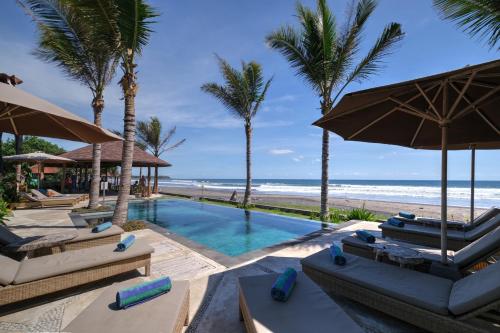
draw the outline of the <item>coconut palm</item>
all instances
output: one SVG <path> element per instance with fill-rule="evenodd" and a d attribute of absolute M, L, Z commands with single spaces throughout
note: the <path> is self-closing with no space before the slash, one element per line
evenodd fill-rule
<path fill-rule="evenodd" d="M 466 32 L 473 37 L 477 36 L 481 39 L 487 39 L 489 44 L 492 48 L 499 44 L 500 38 L 500 1 L 496 0 L 434 0 L 434 5 L 438 10 L 443 18 L 449 20 L 453 21 Z"/>
<path fill-rule="evenodd" d="M 368 19 L 375 9 L 377 4 L 375 0 L 362 0 L 353 6 L 343 27 L 339 29 L 334 15 L 328 6 L 326 0 L 318 0 L 316 12 L 298 3 L 296 10 L 299 23 L 299 27 L 285 26 L 268 35 L 266 39 L 270 47 L 279 51 L 288 61 L 299 77 L 303 77 L 319 96 L 321 113 L 324 115 L 331 111 L 337 99 L 347 86 L 354 81 L 361 81 L 378 72 L 381 67 L 381 60 L 389 54 L 393 46 L 402 39 L 403 33 L 399 23 L 391 23 L 386 26 L 367 54 L 356 62 L 360 47 L 363 29 Z M 329 153 L 329 132 L 323 129 L 322 142 L 321 208 L 321 217 L 324 222 L 328 219 L 328 175 Z"/>
<path fill-rule="evenodd" d="M 164 134 L 162 132 L 162 125 L 160 121 L 157 117 L 151 117 L 149 121 L 139 121 L 137 124 L 137 130 L 138 142 L 143 144 L 155 157 L 159 157 L 164 153 L 172 150 L 178 147 L 184 143 L 187 139 L 183 139 L 171 145 L 169 144 L 176 131 L 176 127 L 175 126 L 170 129 Z M 155 166 L 154 173 L 154 178 L 153 193 L 158 193 L 158 166 Z"/>
<path fill-rule="evenodd" d="M 102 113 L 104 109 L 104 90 L 113 78 L 118 61 L 116 37 L 105 20 L 101 19 L 95 19 L 96 16 L 86 15 L 84 1 L 68 0 L 18 0 L 22 7 L 33 17 L 39 28 L 38 48 L 35 52 L 36 56 L 44 61 L 56 64 L 67 76 L 89 88 L 93 97 L 91 104 L 94 116 L 94 125 L 102 126 Z M 89 196 L 89 207 L 94 208 L 98 206 L 99 192 L 101 149 L 101 144 L 93 144 L 92 179 Z M 113 1 L 105 0 L 98 2 L 104 12 L 110 12 L 114 7 Z"/>
<path fill-rule="evenodd" d="M 237 117 L 243 118 L 246 138 L 246 187 L 242 206 L 246 207 L 251 204 L 251 184 L 252 180 L 251 169 L 251 149 L 252 127 L 252 119 L 256 114 L 260 106 L 271 83 L 272 78 L 264 82 L 262 67 L 257 63 L 253 61 L 248 63 L 242 62 L 241 72 L 231 66 L 224 60 L 217 56 L 220 68 L 224 81 L 224 85 L 220 85 L 216 83 L 207 83 L 202 86 L 202 90 L 210 94 L 220 101 L 225 107 Z"/>
<path fill-rule="evenodd" d="M 147 45 L 152 32 L 151 27 L 153 23 L 152 18 L 159 16 L 152 7 L 143 0 L 121 0 L 116 2 L 117 8 L 117 18 L 116 25 L 120 39 L 120 46 L 119 51 L 123 76 L 120 81 L 120 85 L 122 89 L 125 107 L 124 114 L 124 138 L 121 171 L 119 191 L 113 217 L 113 223 L 118 224 L 122 224 L 126 222 L 128 214 L 128 199 L 130 192 L 133 156 L 133 149 L 135 142 L 135 132 L 136 128 L 135 113 L 135 98 L 138 88 L 136 73 L 136 57 L 141 55 L 143 47 Z"/>

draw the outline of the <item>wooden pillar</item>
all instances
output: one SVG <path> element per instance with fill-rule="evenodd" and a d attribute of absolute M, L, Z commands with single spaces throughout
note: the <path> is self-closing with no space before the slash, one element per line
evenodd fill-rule
<path fill-rule="evenodd" d="M 88 178 L 88 168 L 89 167 L 85 166 L 85 171 L 84 184 L 84 188 L 85 192 L 87 190 Z"/>
<path fill-rule="evenodd" d="M 151 166 L 148 166 L 147 173 L 147 196 L 150 197 L 151 195 Z"/>
<path fill-rule="evenodd" d="M 65 179 L 66 171 L 66 167 L 64 164 L 62 168 L 62 173 L 60 185 L 60 192 L 63 193 L 64 193 Z"/>

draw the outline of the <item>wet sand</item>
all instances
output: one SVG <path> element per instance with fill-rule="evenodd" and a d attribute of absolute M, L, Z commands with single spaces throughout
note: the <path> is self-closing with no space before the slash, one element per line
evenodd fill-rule
<path fill-rule="evenodd" d="M 369 210 L 379 214 L 390 215 L 396 214 L 400 211 L 407 211 L 412 212 L 419 216 L 439 218 L 441 213 L 439 205 L 420 204 L 367 200 L 336 198 L 331 197 L 329 203 L 331 207 L 347 209 L 364 207 Z M 252 200 L 256 203 L 266 203 L 273 204 L 277 206 L 289 204 L 290 205 L 297 205 L 314 207 L 318 207 L 320 200 L 319 196 L 282 195 L 270 194 L 252 194 Z M 222 190 L 204 190 L 191 188 L 173 187 L 160 187 L 161 192 L 180 194 L 198 197 L 202 196 L 227 200 L 231 197 L 232 191 Z M 455 220 L 469 221 L 470 211 L 468 207 L 460 207 L 450 206 L 448 209 L 448 219 Z M 238 192 L 237 200 L 243 199 L 243 192 Z M 475 211 L 476 216 L 485 210 L 477 208 Z"/>

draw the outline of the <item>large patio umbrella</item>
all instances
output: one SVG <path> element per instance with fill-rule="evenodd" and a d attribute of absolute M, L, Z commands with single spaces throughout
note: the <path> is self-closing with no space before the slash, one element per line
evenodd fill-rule
<path fill-rule="evenodd" d="M 21 162 L 34 163 L 38 164 L 38 189 L 40 188 L 41 174 L 42 166 L 47 164 L 58 165 L 65 165 L 69 164 L 76 163 L 74 160 L 67 158 L 49 154 L 42 152 L 36 152 L 24 154 L 14 155 L 3 157 L 4 160 L 14 162 Z"/>
<path fill-rule="evenodd" d="M 123 140 L 122 138 L 81 118 L 45 100 L 39 98 L 23 91 L 18 88 L 0 82 L 0 132 L 6 132 L 18 135 L 29 135 L 58 138 L 75 141 L 80 141 L 90 143 L 98 143 Z"/>
<path fill-rule="evenodd" d="M 442 153 L 441 188 L 441 251 L 443 264 L 447 263 L 447 150 L 452 149 L 466 149 L 472 145 L 479 147 L 496 146 L 500 141 L 500 110 L 497 103 L 500 99 L 500 59 L 490 62 L 418 79 L 347 94 L 342 99 L 332 111 L 313 124 L 332 131 L 347 140 L 391 144 L 420 149 L 435 149 L 440 146 Z"/>

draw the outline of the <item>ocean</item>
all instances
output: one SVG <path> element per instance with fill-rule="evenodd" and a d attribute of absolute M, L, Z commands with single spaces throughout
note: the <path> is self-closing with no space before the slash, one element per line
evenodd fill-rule
<path fill-rule="evenodd" d="M 425 204 L 440 205 L 440 181 L 434 180 L 330 180 L 329 189 L 329 196 L 337 198 L 343 198 Z M 256 194 L 274 194 L 308 196 L 320 196 L 320 181 L 307 179 L 253 179 L 252 192 Z M 168 180 L 160 179 L 160 187 L 176 187 L 199 188 L 218 190 L 245 190 L 245 179 L 172 179 Z M 486 208 L 500 205 L 500 181 L 476 181 L 475 192 L 475 205 L 479 208 Z M 453 206 L 466 207 L 470 206 L 470 181 L 448 181 L 448 205 Z"/>

